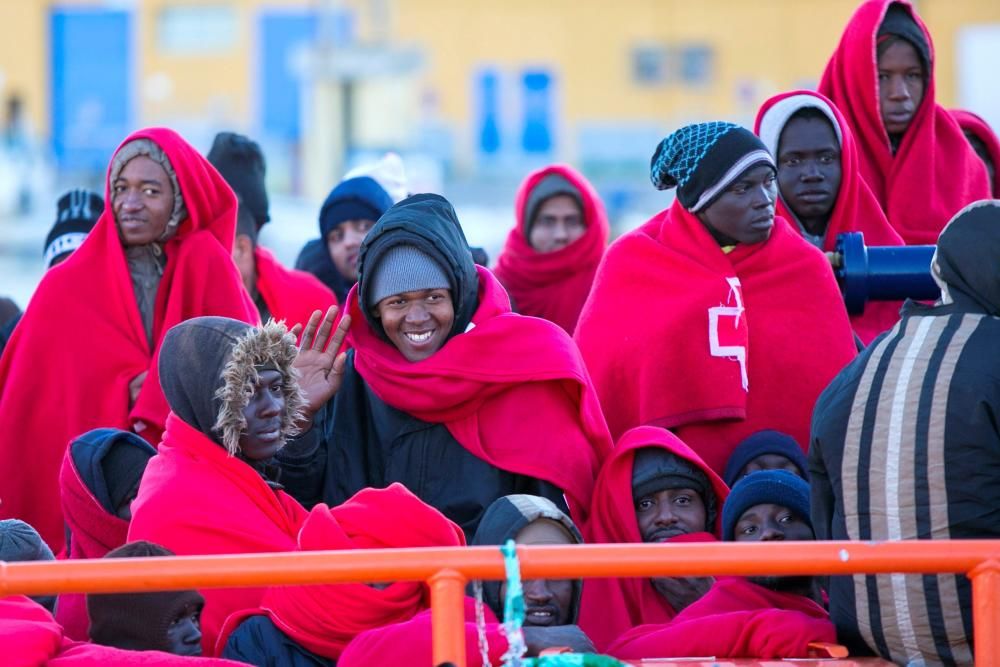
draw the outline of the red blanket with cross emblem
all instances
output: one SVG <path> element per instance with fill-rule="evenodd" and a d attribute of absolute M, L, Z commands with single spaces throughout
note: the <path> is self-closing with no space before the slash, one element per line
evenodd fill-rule
<path fill-rule="evenodd" d="M 695 216 L 676 203 L 612 244 L 600 266 L 593 289 L 583 310 L 575 336 L 596 388 L 613 438 L 635 426 L 650 424 L 672 429 L 720 474 L 733 448 L 746 436 L 760 429 L 776 429 L 790 434 L 806 449 L 813 405 L 820 392 L 856 353 L 850 324 L 830 266 L 823 254 L 804 240 L 779 217 L 767 242 L 737 246 L 726 253 Z"/>

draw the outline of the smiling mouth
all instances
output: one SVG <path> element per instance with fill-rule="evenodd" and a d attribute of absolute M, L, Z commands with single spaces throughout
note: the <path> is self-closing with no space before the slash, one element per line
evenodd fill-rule
<path fill-rule="evenodd" d="M 434 331 L 421 332 L 405 332 L 404 335 L 410 343 L 418 345 L 428 342 L 433 335 Z"/>
<path fill-rule="evenodd" d="M 530 608 L 526 609 L 525 618 L 525 624 L 535 626 L 549 626 L 554 625 L 557 621 L 556 609 L 550 606 Z"/>

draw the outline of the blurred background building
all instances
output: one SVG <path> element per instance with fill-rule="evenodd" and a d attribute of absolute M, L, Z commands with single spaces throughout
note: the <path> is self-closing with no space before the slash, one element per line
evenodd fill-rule
<path fill-rule="evenodd" d="M 205 151 L 219 129 L 242 131 L 259 140 L 267 153 L 269 185 L 288 215 L 314 226 L 318 204 L 347 168 L 393 149 L 403 156 L 414 190 L 437 190 L 487 217 L 472 240 L 496 248 L 509 226 L 514 189 L 529 169 L 554 161 L 572 162 L 596 183 L 618 228 L 640 221 L 664 206 L 664 197 L 648 185 L 648 160 L 659 138 L 687 121 L 721 117 L 750 125 L 761 100 L 781 90 L 814 86 L 858 0 L 246 0 L 5 0 L 0 3 L 0 75 L 4 136 L 0 170 L 0 212 L 48 219 L 60 190 L 85 184 L 103 191 L 102 176 L 114 147 L 133 129 L 151 125 L 171 125 Z M 920 0 L 915 3 L 936 40 L 938 100 L 945 105 L 970 108 L 1000 128 L 1000 90 L 994 70 L 1000 59 L 1000 3 L 995 0 Z"/>

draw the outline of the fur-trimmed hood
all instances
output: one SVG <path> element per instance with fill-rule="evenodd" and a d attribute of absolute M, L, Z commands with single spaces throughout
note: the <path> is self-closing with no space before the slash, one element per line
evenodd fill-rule
<path fill-rule="evenodd" d="M 292 364 L 297 353 L 294 336 L 290 334 L 284 324 L 271 321 L 261 327 L 254 327 L 232 319 L 217 317 L 198 317 L 175 326 L 166 334 L 160 351 L 159 370 L 162 388 L 172 411 L 180 418 L 225 448 L 232 456 L 240 453 L 239 438 L 247 426 L 243 411 L 249 402 L 259 378 L 259 370 L 277 369 L 284 377 L 284 411 L 282 415 L 282 435 L 287 438 L 294 435 L 305 403 Z"/>

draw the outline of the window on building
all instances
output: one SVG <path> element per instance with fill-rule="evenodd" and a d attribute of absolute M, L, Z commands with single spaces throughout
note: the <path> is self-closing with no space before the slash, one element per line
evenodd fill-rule
<path fill-rule="evenodd" d="M 662 85 L 668 82 L 668 53 L 666 47 L 654 45 L 643 45 L 635 47 L 632 51 L 632 56 L 631 60 L 633 81 L 640 85 L 649 86 Z"/>
<path fill-rule="evenodd" d="M 711 83 L 714 61 L 714 53 L 708 45 L 688 45 L 680 49 L 680 80 L 685 84 L 691 86 L 702 86 Z"/>
<path fill-rule="evenodd" d="M 164 54 L 177 55 L 193 55 L 225 53 L 234 49 L 238 40 L 238 16 L 233 7 L 223 4 L 195 5 L 163 8 L 157 16 L 156 32 L 158 49 Z"/>

